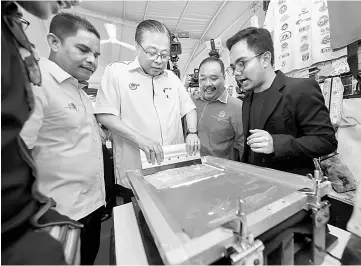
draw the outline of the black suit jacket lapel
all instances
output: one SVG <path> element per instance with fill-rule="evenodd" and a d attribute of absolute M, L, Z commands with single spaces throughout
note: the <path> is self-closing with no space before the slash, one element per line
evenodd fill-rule
<path fill-rule="evenodd" d="M 286 77 L 281 71 L 277 71 L 277 75 L 272 84 L 267 94 L 266 100 L 265 100 L 260 119 L 260 129 L 264 129 L 266 123 L 268 119 L 273 112 L 282 97 L 282 93 L 280 91 L 285 85 L 285 81 Z"/>

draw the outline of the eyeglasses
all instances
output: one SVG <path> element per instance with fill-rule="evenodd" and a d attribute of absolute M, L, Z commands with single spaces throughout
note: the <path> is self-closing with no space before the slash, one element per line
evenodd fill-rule
<path fill-rule="evenodd" d="M 240 73 L 241 72 L 245 69 L 246 65 L 246 63 L 250 62 L 253 59 L 265 53 L 263 52 L 264 53 L 260 53 L 246 60 L 236 60 L 236 64 L 229 67 L 228 67 L 226 71 L 232 75 L 236 74 L 234 73 L 236 72 Z"/>
<path fill-rule="evenodd" d="M 169 61 L 170 57 L 170 54 L 168 53 L 159 54 L 155 52 L 146 51 L 141 44 L 138 43 L 139 45 L 143 50 L 149 59 L 153 60 L 157 60 L 159 56 L 160 58 L 161 56 L 161 60 L 164 62 L 165 62 Z"/>
<path fill-rule="evenodd" d="M 19 22 L 21 23 L 21 26 L 24 32 L 26 29 L 27 29 L 30 24 L 31 23 L 23 18 L 19 18 Z"/>
<path fill-rule="evenodd" d="M 19 16 L 16 16 L 4 15 L 8 18 L 12 20 L 20 26 L 23 31 L 25 31 L 28 27 L 30 24 L 30 22 Z"/>

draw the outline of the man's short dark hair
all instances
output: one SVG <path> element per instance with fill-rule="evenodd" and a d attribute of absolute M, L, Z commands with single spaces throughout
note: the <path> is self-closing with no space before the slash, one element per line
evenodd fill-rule
<path fill-rule="evenodd" d="M 246 41 L 248 48 L 256 54 L 263 53 L 269 51 L 271 54 L 271 64 L 274 65 L 274 48 L 272 38 L 270 33 L 267 29 L 261 28 L 252 27 L 248 27 L 238 32 L 233 36 L 227 40 L 226 45 L 229 51 L 237 43 L 241 41 Z"/>
<path fill-rule="evenodd" d="M 215 62 L 219 64 L 221 68 L 221 71 L 224 77 L 225 73 L 225 70 L 224 63 L 218 58 L 211 56 L 206 58 L 201 62 L 199 66 L 199 70 L 201 69 L 202 65 L 207 64 L 205 63 Z"/>
<path fill-rule="evenodd" d="M 138 24 L 138 25 L 136 29 L 135 37 L 135 41 L 140 45 L 143 40 L 143 33 L 146 31 L 154 32 L 159 33 L 163 33 L 168 35 L 170 41 L 171 43 L 171 35 L 169 29 L 162 23 L 158 21 L 154 20 L 145 20 Z"/>
<path fill-rule="evenodd" d="M 49 32 L 54 34 L 62 40 L 70 36 L 73 36 L 77 34 L 78 30 L 82 29 L 83 30 L 93 33 L 100 40 L 100 34 L 96 29 L 87 19 L 71 13 L 62 12 L 53 17 L 50 24 L 50 28 Z"/>

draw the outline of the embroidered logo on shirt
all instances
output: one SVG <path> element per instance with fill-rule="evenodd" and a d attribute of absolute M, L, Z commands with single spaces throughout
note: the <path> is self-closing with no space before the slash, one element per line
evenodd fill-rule
<path fill-rule="evenodd" d="M 130 83 L 129 86 L 130 89 L 132 90 L 136 90 L 140 85 L 141 84 Z"/>
<path fill-rule="evenodd" d="M 323 15 L 318 21 L 317 24 L 320 28 L 321 27 L 325 25 L 329 22 L 329 17 L 327 15 Z"/>
<path fill-rule="evenodd" d="M 163 91 L 165 94 L 167 98 L 169 98 L 168 91 L 172 89 L 173 88 L 164 88 Z"/>
<path fill-rule="evenodd" d="M 68 109 L 72 109 L 78 111 L 79 111 L 79 108 L 73 103 L 68 103 L 68 106 L 64 107 Z"/>
<path fill-rule="evenodd" d="M 288 28 L 288 24 L 286 23 L 282 25 L 281 30 L 283 31 L 287 29 Z"/>
<path fill-rule="evenodd" d="M 287 8 L 287 7 L 288 6 L 284 5 L 280 7 L 282 8 L 279 9 L 279 13 L 282 14 L 286 12 Z"/>
<path fill-rule="evenodd" d="M 321 5 L 321 7 L 319 9 L 320 12 L 323 12 L 327 10 L 328 8 L 326 4 L 325 3 L 324 1 Z"/>
<path fill-rule="evenodd" d="M 222 110 L 219 114 L 220 119 L 221 118 L 225 117 L 225 112 L 223 111 Z"/>

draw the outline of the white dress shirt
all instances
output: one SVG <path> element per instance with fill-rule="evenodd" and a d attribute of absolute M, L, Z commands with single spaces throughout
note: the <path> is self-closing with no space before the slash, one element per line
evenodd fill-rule
<path fill-rule="evenodd" d="M 102 146 L 99 126 L 94 116 L 92 105 L 86 93 L 78 87 L 78 81 L 53 62 L 43 57 L 39 62 L 42 78 L 42 86 L 33 88 L 35 99 L 35 106 L 34 111 L 24 126 L 20 134 L 32 153 L 38 167 L 38 183 L 40 192 L 54 199 L 57 203 L 56 208 L 59 212 L 75 220 L 83 218 L 105 204 L 105 193 Z"/>
<path fill-rule="evenodd" d="M 126 124 L 146 137 L 159 142 L 162 145 L 171 145 L 184 143 L 184 139 L 181 118 L 189 112 L 196 108 L 193 102 L 180 79 L 171 71 L 166 70 L 158 76 L 153 77 L 145 73 L 139 64 L 138 57 L 131 63 L 114 62 L 107 67 L 102 78 L 101 87 L 98 91 L 96 100 L 95 109 L 95 114 L 112 114 L 122 119 Z M 113 141 L 115 172 L 117 183 L 129 188 L 131 188 L 126 177 L 126 170 L 141 169 L 140 152 L 138 147 L 132 142 L 125 139 L 113 133 Z"/>

